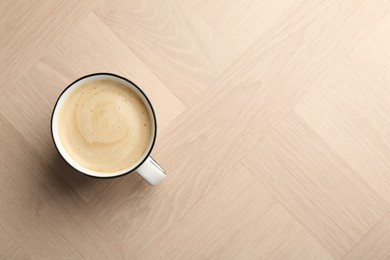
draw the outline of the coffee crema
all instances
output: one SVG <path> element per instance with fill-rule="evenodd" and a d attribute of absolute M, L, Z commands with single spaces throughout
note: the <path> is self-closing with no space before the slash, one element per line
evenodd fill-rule
<path fill-rule="evenodd" d="M 146 106 L 137 93 L 128 87 L 118 82 L 111 80 L 96 80 L 81 85 L 77 87 L 66 97 L 58 113 L 58 132 L 62 144 L 72 159 L 84 167 L 94 171 L 111 173 L 131 167 L 142 157 L 149 145 L 152 132 L 151 122 L 148 110 Z"/>

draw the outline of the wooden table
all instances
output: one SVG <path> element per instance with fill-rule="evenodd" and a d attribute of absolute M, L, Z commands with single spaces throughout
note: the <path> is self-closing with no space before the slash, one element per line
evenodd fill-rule
<path fill-rule="evenodd" d="M 125 1 L 113 0 L 24 1 L 1 0 L 0 8 L 0 256 L 6 259 L 356 259 L 390 259 L 390 0 L 242 0 Z M 102 71 L 113 72 L 128 77 L 144 89 L 154 105 L 158 118 L 158 137 L 153 155 L 167 171 L 168 178 L 159 187 L 150 187 L 135 174 L 118 179 L 100 180 L 87 178 L 72 170 L 57 154 L 50 137 L 50 115 L 57 97 L 70 82 L 85 74 Z"/>

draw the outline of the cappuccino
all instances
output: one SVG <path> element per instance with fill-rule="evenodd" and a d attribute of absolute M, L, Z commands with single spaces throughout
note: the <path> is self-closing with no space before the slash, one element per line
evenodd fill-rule
<path fill-rule="evenodd" d="M 143 156 L 151 141 L 152 130 L 151 121 L 147 107 L 137 93 L 128 87 L 118 82 L 111 80 L 97 80 L 80 85 L 71 91 L 65 99 L 58 113 L 58 132 L 60 140 L 70 157 L 81 165 L 91 170 L 104 173 L 109 173 L 123 170 L 133 165 Z"/>

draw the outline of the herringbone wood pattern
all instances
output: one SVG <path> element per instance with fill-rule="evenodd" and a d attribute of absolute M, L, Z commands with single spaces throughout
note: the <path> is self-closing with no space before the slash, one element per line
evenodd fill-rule
<path fill-rule="evenodd" d="M 390 2 L 386 0 L 242 0 L 148 0 L 18 1 L 4 0 L 0 4 L 0 232 L 0 258 L 9 259 L 357 259 L 390 259 Z M 143 88 L 152 101 L 158 116 L 158 138 L 153 155 L 167 171 L 168 178 L 159 187 L 150 187 L 135 174 L 118 179 L 104 180 L 90 179 L 77 173 L 61 160 L 52 143 L 50 132 L 50 115 L 55 101 L 65 86 L 82 75 L 102 71 L 117 73 L 129 78 Z"/>

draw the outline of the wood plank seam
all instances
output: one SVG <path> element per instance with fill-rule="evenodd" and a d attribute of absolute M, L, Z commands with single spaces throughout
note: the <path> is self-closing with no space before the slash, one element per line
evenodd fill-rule
<path fill-rule="evenodd" d="M 253 177 L 254 177 L 255 181 L 259 182 L 276 201 L 293 217 L 311 236 L 315 241 L 319 244 L 331 255 L 333 259 L 336 259 L 328 249 L 324 246 L 322 241 L 318 236 L 318 235 L 314 233 L 311 229 L 307 228 L 305 224 L 298 218 L 297 218 L 295 214 L 288 209 L 283 202 L 278 199 L 269 188 L 268 185 L 267 185 L 260 180 L 257 176 L 253 174 L 251 169 L 249 169 L 246 165 L 241 162 L 240 161 L 241 166 L 242 166 L 248 170 Z"/>
<path fill-rule="evenodd" d="M 30 254 L 28 254 L 20 243 L 15 239 L 13 235 L 6 231 L 6 230 L 2 224 L 0 222 L 0 227 L 2 231 L 3 232 L 4 232 L 11 238 L 13 243 L 15 243 L 18 247 L 18 249 L 22 250 L 27 256 L 31 258 Z"/>
<path fill-rule="evenodd" d="M 306 224 L 301 221 L 294 213 L 289 210 L 281 200 L 276 197 L 266 184 L 261 181 L 257 176 L 253 174 L 252 170 L 248 167 L 244 163 L 240 162 L 242 166 L 244 166 L 267 190 L 294 218 L 314 237 L 319 244 L 321 244 L 332 256 L 332 252 L 330 252 L 317 235 L 308 228 Z M 317 137 L 317 139 L 321 139 L 321 144 L 326 148 L 329 153 L 337 158 L 344 163 L 344 166 L 352 172 L 356 172 L 336 153 L 335 153 L 328 143 L 323 140 L 311 129 L 309 125 L 305 124 L 306 128 L 310 129 Z M 353 247 L 344 253 L 342 257 L 348 254 L 357 244 L 361 240 L 368 235 L 371 230 L 380 223 L 382 219 L 386 217 L 388 213 L 385 213 L 376 223 L 376 224 L 371 227 L 366 232 L 357 242 L 355 242 Z M 376 194 L 380 197 L 372 186 L 364 179 L 357 174 L 356 173 L 355 177 L 366 184 L 367 188 L 372 191 L 372 193 Z M 340 230 L 344 230 L 337 223 L 333 223 L 338 226 Z M 390 208 L 390 203 L 384 202 L 389 208 Z M 269 135 L 273 131 L 271 130 L 264 138 Z M 256 147 L 262 143 L 260 141 L 256 146 Z M 289 114 L 293 113 L 294 111 L 293 109 Z M 350 235 L 344 232 L 346 236 Z M 350 237 L 351 241 L 354 239 Z M 282 120 L 278 123 L 280 123 L 284 120 Z M 249 154 L 253 151 L 251 151 L 247 154 Z M 274 127 L 278 125 L 276 124 Z M 276 142 L 279 140 L 275 140 Z M 299 115 L 294 115 L 297 116 Z"/>
<path fill-rule="evenodd" d="M 353 247 L 352 247 L 346 252 L 344 254 L 341 258 L 342 259 L 344 259 L 349 253 L 353 251 L 354 248 L 359 245 L 360 241 L 361 241 L 368 236 L 371 231 L 375 229 L 374 228 L 378 226 L 382 221 L 383 220 L 390 215 L 390 209 L 389 212 L 386 214 L 380 219 L 378 221 L 373 227 L 369 230 L 355 243 Z"/>
<path fill-rule="evenodd" d="M 279 119 L 279 122 L 278 122 L 272 126 L 262 138 L 258 140 L 254 146 L 256 146 L 260 144 L 264 138 L 266 138 L 275 127 L 279 124 L 294 111 L 295 107 L 299 106 L 300 101 L 299 103 L 298 101 L 292 109 L 283 115 L 283 117 Z M 319 87 L 313 86 L 307 90 L 300 99 L 301 102 L 306 96 L 310 95 L 310 93 L 314 92 Z M 341 62 L 342 62 L 343 58 L 347 56 L 351 52 L 353 51 L 354 47 L 352 46 L 351 50 L 346 52 L 344 55 L 340 56 L 340 59 L 336 62 L 334 62 L 333 67 Z M 319 81 L 317 82 L 321 82 L 323 81 L 331 75 L 334 71 L 334 70 L 335 69 L 331 70 L 321 78 L 317 80 Z M 384 14 L 381 18 L 373 27 L 378 25 L 386 16 Z M 359 40 L 354 43 L 354 45 L 357 45 L 362 39 L 363 41 L 363 34 Z M 368 35 L 364 35 L 366 37 L 370 34 L 373 33 L 371 30 L 366 32 Z M 241 157 L 244 157 L 248 154 L 245 154 Z M 238 160 L 239 161 L 243 160 L 242 159 L 242 158 Z M 334 153 L 333 151 L 330 152 Z M 250 151 L 247 152 L 250 153 Z"/>
<path fill-rule="evenodd" d="M 330 251 L 324 246 L 322 241 L 318 236 L 317 234 L 316 234 L 310 229 L 306 227 L 305 223 L 304 223 L 298 218 L 297 218 L 295 214 L 288 209 L 283 202 L 278 199 L 268 187 L 268 185 L 267 185 L 260 180 L 257 176 L 253 174 L 251 169 L 249 169 L 246 165 L 241 162 L 240 163 L 241 165 L 250 172 L 257 182 L 259 182 L 278 203 L 304 228 L 312 237 L 315 241 L 319 244 L 331 255 L 333 259 L 336 259 Z"/>
<path fill-rule="evenodd" d="M 74 196 L 78 198 L 78 203 L 82 204 L 83 207 L 94 216 L 98 218 L 91 218 L 90 220 L 97 226 L 101 228 L 105 233 L 113 237 L 111 237 L 120 248 L 124 250 L 121 251 L 126 254 L 127 257 L 131 255 L 125 250 L 126 248 L 122 245 L 122 241 L 118 235 L 102 220 L 91 206 L 79 196 L 74 187 L 68 183 L 68 182 L 60 173 L 56 168 L 49 164 L 49 163 L 44 157 L 43 159 L 39 153 L 35 151 L 40 148 L 38 147 L 29 146 L 29 152 L 34 152 L 35 156 L 45 161 L 53 171 L 56 176 L 54 177 L 61 180 L 63 184 L 70 193 L 73 193 Z M 8 119 L 0 116 L 0 120 L 3 120 L 16 132 L 15 128 L 11 125 Z M 7 233 L 13 240 L 16 244 L 20 246 L 17 240 L 8 232 Z M 24 143 L 28 143 L 25 137 L 20 134 L 20 138 Z M 19 247 L 28 255 L 31 255 L 25 251 L 23 247 Z M 4 227 L 1 224 L 0 222 L 0 227 Z M 54 224 L 52 227 L 55 228 Z M 48 223 L 51 225 L 53 223 Z"/>
<path fill-rule="evenodd" d="M 89 6 L 84 12 L 84 17 L 80 19 L 76 22 L 72 23 L 66 31 L 61 34 L 57 35 L 54 39 L 49 45 L 46 49 L 46 51 L 41 53 L 41 55 L 36 57 L 31 63 L 31 64 L 23 73 L 16 77 L 11 80 L 7 85 L 0 88 L 0 95 L 1 95 L 11 86 L 17 82 L 20 78 L 29 73 L 29 72 L 35 65 L 38 62 L 45 56 L 47 52 L 49 52 L 54 49 L 57 43 L 61 41 L 64 37 L 66 37 L 68 33 L 78 26 L 88 15 L 90 13 L 95 9 L 97 5 L 101 0 L 96 0 L 93 5 Z"/>
<path fill-rule="evenodd" d="M 289 112 L 285 113 L 283 117 L 279 119 L 279 122 L 278 122 L 272 126 L 262 138 L 258 140 L 254 146 L 258 146 L 262 141 L 265 138 L 271 133 L 274 128 L 278 126 L 281 122 L 293 112 L 296 106 L 300 106 L 298 101 L 295 105 Z M 314 87 L 309 88 L 306 92 L 301 98 L 301 100 L 302 100 L 312 92 L 316 91 L 317 87 L 313 86 Z M 321 78 L 318 79 L 318 82 L 321 82 L 327 78 L 335 71 L 331 69 L 328 73 Z M 337 64 L 341 62 L 342 62 L 343 58 L 347 56 L 350 52 L 348 51 L 342 56 L 341 56 L 339 60 L 333 64 L 333 68 Z M 381 20 L 385 18 L 384 14 L 381 19 L 374 25 L 376 26 Z M 357 40 L 354 45 L 358 45 L 359 41 L 363 39 L 363 35 L 358 42 Z M 243 154 L 241 159 L 237 161 L 241 161 L 244 156 L 245 158 L 247 154 Z M 368 34 L 373 33 L 370 31 L 368 31 Z M 334 155 L 334 153 L 330 148 L 330 150 Z M 351 51 L 354 49 L 352 46 Z M 248 154 L 252 152 L 248 151 Z M 235 64 L 231 65 L 234 66 L 234 65 Z M 369 35 L 364 35 L 367 36 Z"/>
<path fill-rule="evenodd" d="M 147 63 L 143 62 L 143 58 L 138 54 L 132 50 L 131 50 L 129 46 L 123 42 L 123 41 L 118 35 L 115 31 L 110 28 L 109 24 L 108 24 L 94 11 L 93 10 L 94 15 L 103 23 L 104 23 L 106 27 L 110 29 L 113 34 L 115 35 L 117 40 L 122 42 L 125 47 L 132 53 L 143 63 L 145 67 L 147 67 L 149 71 L 155 75 L 155 77 L 157 77 L 160 82 L 166 86 L 165 82 L 164 82 L 158 74 L 154 73 Z M 171 91 L 171 93 L 186 107 L 189 105 L 187 104 L 186 104 L 179 98 L 175 92 Z M 184 110 L 178 115 L 179 116 Z"/>

